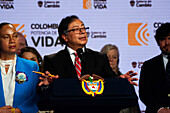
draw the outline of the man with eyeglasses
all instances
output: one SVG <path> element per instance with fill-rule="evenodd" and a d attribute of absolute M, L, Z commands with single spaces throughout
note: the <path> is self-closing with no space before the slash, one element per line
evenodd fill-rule
<path fill-rule="evenodd" d="M 111 78 L 116 78 L 116 74 L 114 72 L 111 68 L 108 60 L 107 55 L 100 54 L 100 53 L 87 48 L 86 49 L 86 45 L 88 40 L 88 31 L 89 27 L 85 27 L 84 23 L 76 16 L 72 15 L 62 19 L 59 26 L 58 30 L 60 41 L 61 43 L 66 45 L 64 50 L 62 50 L 57 53 L 51 54 L 53 55 L 48 55 L 44 56 L 44 70 L 46 74 L 41 76 L 46 76 L 50 73 L 54 75 L 58 75 L 60 79 L 71 78 L 77 79 L 81 81 L 83 79 L 89 79 L 90 75 L 91 77 L 92 75 L 93 79 L 98 79 Z M 131 78 L 137 74 L 130 71 L 124 75 L 119 76 L 125 78 L 127 78 L 130 83 L 134 85 L 138 85 L 133 81 L 138 79 L 136 78 Z M 61 111 L 65 109 L 56 108 L 55 112 L 63 112 Z M 51 89 L 53 87 L 52 83 L 51 85 Z"/>
<path fill-rule="evenodd" d="M 88 34 L 87 30 L 90 28 L 85 26 L 84 24 L 77 16 L 73 15 L 62 19 L 59 26 L 58 31 L 61 44 L 62 43 L 66 45 L 65 49 L 60 51 L 57 53 L 50 55 L 44 56 L 44 70 L 50 72 L 51 74 L 58 75 L 60 79 L 61 78 L 75 78 L 80 80 L 84 79 L 88 79 L 91 75 L 95 79 L 101 79 L 109 77 L 115 78 L 116 74 L 112 70 L 109 64 L 109 62 L 107 56 L 105 55 L 100 54 L 100 53 L 87 48 L 86 48 L 85 44 L 86 46 L 88 39 L 87 33 Z M 138 79 L 136 78 L 131 78 L 137 74 L 130 71 L 124 75 L 119 76 L 125 78 L 127 78 L 130 83 L 134 85 L 138 85 L 133 81 Z M 77 56 L 75 55 L 78 54 Z"/>

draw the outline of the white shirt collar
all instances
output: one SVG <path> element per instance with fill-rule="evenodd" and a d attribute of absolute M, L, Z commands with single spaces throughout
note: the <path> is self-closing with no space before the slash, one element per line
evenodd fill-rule
<path fill-rule="evenodd" d="M 168 61 L 168 57 L 167 59 L 168 55 L 162 53 L 163 58 L 166 58 Z"/>
<path fill-rule="evenodd" d="M 71 55 L 76 52 L 76 51 L 71 48 L 67 46 L 67 49 L 70 55 Z M 85 52 L 85 47 L 82 48 L 83 52 Z"/>
<path fill-rule="evenodd" d="M 168 58 L 166 57 L 169 56 L 162 53 L 164 66 L 166 70 L 166 66 L 168 62 Z"/>
<path fill-rule="evenodd" d="M 70 56 L 73 63 L 74 66 L 75 60 L 75 55 L 74 54 L 76 51 L 71 48 L 67 46 L 67 50 L 68 50 Z M 85 52 L 85 47 L 82 48 L 83 52 Z"/>
<path fill-rule="evenodd" d="M 71 48 L 67 46 L 67 49 L 70 55 L 71 55 L 76 52 L 76 51 Z"/>

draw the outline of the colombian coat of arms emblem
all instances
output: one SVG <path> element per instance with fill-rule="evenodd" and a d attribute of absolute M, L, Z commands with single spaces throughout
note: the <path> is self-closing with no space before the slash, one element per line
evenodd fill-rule
<path fill-rule="evenodd" d="M 96 95 L 97 94 L 102 94 L 104 90 L 104 85 L 103 80 L 99 79 L 97 80 L 82 80 L 82 88 L 85 93 L 89 95 L 92 95 L 94 98 Z"/>

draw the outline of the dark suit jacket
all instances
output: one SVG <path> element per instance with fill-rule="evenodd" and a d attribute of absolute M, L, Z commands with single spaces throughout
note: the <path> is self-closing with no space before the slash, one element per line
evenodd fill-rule
<path fill-rule="evenodd" d="M 71 58 L 67 49 L 66 47 L 65 49 L 60 51 L 57 53 L 51 55 L 45 56 L 44 57 L 44 70 L 49 72 L 54 75 L 59 75 L 59 78 L 78 78 L 77 75 L 75 68 L 72 62 Z M 93 75 L 91 74 L 96 74 L 104 78 L 109 77 L 116 77 L 116 74 L 112 70 L 109 64 L 109 62 L 107 56 L 108 55 L 103 55 L 98 52 L 93 51 L 89 49 L 85 49 L 85 53 L 83 54 L 83 58 L 81 59 L 82 67 L 82 72 L 81 76 L 88 74 Z"/>
<path fill-rule="evenodd" d="M 162 55 L 159 55 L 145 62 L 144 63 L 141 70 L 139 85 L 139 94 L 140 98 L 144 104 L 145 104 L 147 108 L 146 109 L 146 113 L 158 113 L 156 112 L 159 108 L 163 107 L 167 107 L 168 105 L 168 100 L 167 83 L 167 79 L 165 75 L 165 70 L 164 66 L 163 59 Z"/>
<path fill-rule="evenodd" d="M 81 76 L 88 74 L 93 75 L 91 74 L 96 74 L 104 78 L 116 77 L 116 75 L 109 65 L 109 61 L 107 55 L 100 54 L 100 53 L 89 49 L 85 49 L 85 53 L 83 54 L 81 59 L 82 67 L 82 71 Z M 59 75 L 59 79 L 62 78 L 74 78 L 78 80 L 77 74 L 74 66 L 68 51 L 66 47 L 65 49 L 60 51 L 57 53 L 51 55 L 45 56 L 44 55 L 45 72 L 46 70 L 48 71 L 52 74 L 57 75 Z M 76 109 L 74 112 L 78 109 L 72 106 L 71 107 L 71 108 L 67 106 L 68 108 L 66 110 L 64 105 L 63 107 L 62 107 L 55 107 L 55 109 L 54 111 L 58 113 L 62 112 L 66 112 L 67 110 L 68 109 L 72 111 L 74 109 Z M 53 82 L 48 89 L 48 91 L 46 91 L 46 93 L 44 97 L 50 97 L 49 95 L 53 96 L 52 94 L 54 90 L 53 88 L 54 86 L 55 81 L 53 81 Z M 82 110 L 85 107 L 83 105 L 80 109 Z M 79 109 L 78 111 L 80 112 Z M 90 109 L 92 109 L 91 107 Z M 84 111 L 80 111 L 82 112 Z"/>

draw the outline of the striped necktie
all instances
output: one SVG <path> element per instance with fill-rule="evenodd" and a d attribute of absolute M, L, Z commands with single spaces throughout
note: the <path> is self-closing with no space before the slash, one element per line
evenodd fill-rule
<path fill-rule="evenodd" d="M 75 66 L 78 78 L 82 77 L 81 76 L 81 68 L 82 70 L 80 58 L 78 57 L 77 53 L 74 53 L 75 57 L 75 65 L 74 63 Z"/>

